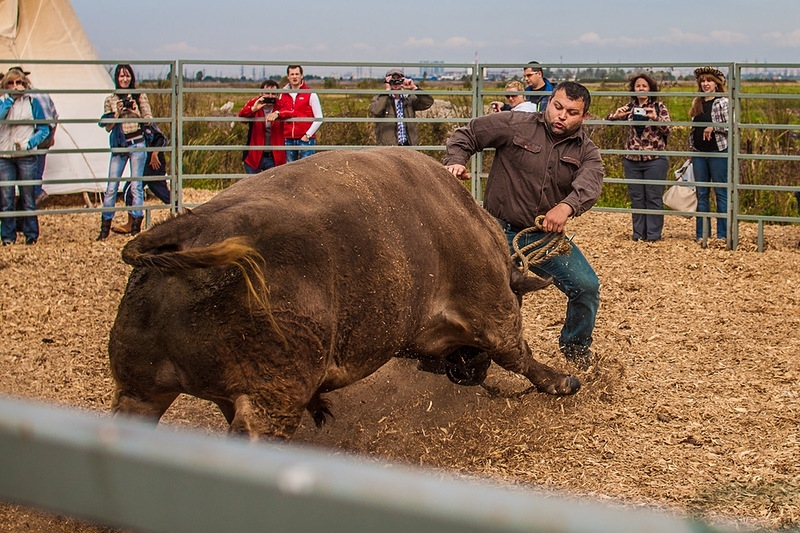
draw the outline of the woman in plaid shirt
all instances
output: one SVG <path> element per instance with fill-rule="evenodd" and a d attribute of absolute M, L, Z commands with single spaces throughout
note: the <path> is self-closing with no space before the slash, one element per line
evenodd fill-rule
<path fill-rule="evenodd" d="M 693 122 L 721 123 L 721 126 L 692 126 L 689 141 L 691 151 L 703 153 L 726 153 L 728 146 L 728 135 L 729 106 L 727 98 L 718 93 L 725 93 L 725 76 L 720 70 L 709 66 L 697 68 L 694 72 L 697 82 L 698 90 L 709 95 L 695 98 L 689 114 Z M 691 157 L 695 182 L 728 183 L 728 162 L 726 157 L 701 157 L 699 155 Z M 726 187 L 715 187 L 716 212 L 727 213 L 728 201 L 728 191 Z M 698 198 L 697 212 L 710 212 L 709 187 L 696 187 Z M 727 218 L 717 218 L 717 239 L 727 239 Z M 696 217 L 696 240 L 700 240 L 702 236 L 703 217 Z"/>
<path fill-rule="evenodd" d="M 643 152 L 665 151 L 670 127 L 664 123 L 671 122 L 668 108 L 653 95 L 642 94 L 632 97 L 632 101 L 607 116 L 605 120 L 624 120 L 631 121 L 624 148 L 625 150 Z M 664 185 L 660 183 L 666 180 L 669 165 L 666 157 L 661 155 L 627 154 L 623 156 L 623 168 L 626 179 L 634 180 L 651 180 L 655 183 L 646 183 L 627 184 L 632 208 L 660 212 L 663 208 L 662 196 L 664 191 Z M 657 241 L 661 239 L 664 219 L 662 214 L 642 214 L 632 213 L 633 240 Z M 657 83 L 649 74 L 642 73 L 634 76 L 628 83 L 628 90 L 632 92 L 651 93 L 658 91 Z"/>

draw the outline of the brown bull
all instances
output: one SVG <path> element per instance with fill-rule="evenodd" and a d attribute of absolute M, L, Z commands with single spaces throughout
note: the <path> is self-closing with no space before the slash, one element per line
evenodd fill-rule
<path fill-rule="evenodd" d="M 198 208 L 160 224 L 134 238 L 122 251 L 124 261 L 134 266 L 110 336 L 109 355 L 116 388 L 111 411 L 149 416 L 158 420 L 181 392 L 216 402 L 235 433 L 292 438 L 306 408 L 320 425 L 329 413 L 327 402 L 319 396 L 368 376 L 398 354 L 427 360 L 468 359 L 480 352 L 504 368 L 526 376 L 538 390 L 557 395 L 574 394 L 580 387 L 578 380 L 535 361 L 522 334 L 520 295 L 543 286 L 543 282 L 524 276 L 510 264 L 507 243 L 496 221 L 476 204 L 464 187 L 434 160 L 409 149 L 385 148 L 363 151 L 337 151 L 320 154 L 240 181 Z"/>

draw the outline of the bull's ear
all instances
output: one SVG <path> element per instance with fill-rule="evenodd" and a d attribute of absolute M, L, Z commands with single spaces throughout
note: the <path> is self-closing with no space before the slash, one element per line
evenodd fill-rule
<path fill-rule="evenodd" d="M 512 291 L 520 297 L 530 292 L 542 289 L 550 285 L 552 281 L 552 278 L 541 278 L 529 272 L 525 274 L 516 267 L 512 267 L 511 274 L 510 284 Z"/>

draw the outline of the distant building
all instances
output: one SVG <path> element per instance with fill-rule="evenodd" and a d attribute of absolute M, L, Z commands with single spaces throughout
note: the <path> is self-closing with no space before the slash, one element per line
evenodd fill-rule
<path fill-rule="evenodd" d="M 444 64 L 444 61 L 421 61 L 426 66 L 420 67 L 420 72 L 419 74 L 420 78 L 426 75 L 429 78 L 433 77 L 440 78 L 444 75 L 445 71 L 443 64 Z"/>

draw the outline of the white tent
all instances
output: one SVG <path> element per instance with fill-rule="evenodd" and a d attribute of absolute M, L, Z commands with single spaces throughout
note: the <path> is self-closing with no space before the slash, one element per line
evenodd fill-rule
<path fill-rule="evenodd" d="M 12 66 L 18 65 L 31 72 L 30 79 L 37 90 L 104 89 L 113 92 L 114 84 L 102 64 L 26 64 L 26 60 L 98 60 L 97 56 L 68 0 L 0 0 L 0 60 L 10 60 L 0 65 L 3 72 Z M 109 153 L 48 154 L 44 180 L 98 179 L 107 178 Z M 82 124 L 59 124 L 53 149 L 108 148 L 108 133 L 95 122 Z M 55 94 L 51 95 L 61 119 L 78 119 L 99 118 L 103 111 L 104 93 L 78 94 Z M 44 187 L 48 194 L 66 194 L 80 192 L 103 192 L 105 183 L 46 183 Z"/>

